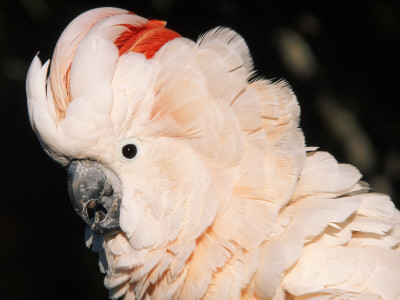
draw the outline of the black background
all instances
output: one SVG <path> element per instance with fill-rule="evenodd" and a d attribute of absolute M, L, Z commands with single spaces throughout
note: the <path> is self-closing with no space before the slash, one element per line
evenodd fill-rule
<path fill-rule="evenodd" d="M 184 1 L 180 0 L 126 1 L 60 1 L 32 0 L 8 1 L 0 0 L 0 33 L 1 157 L 0 260 L 0 292 L 2 299 L 20 299 L 40 297 L 40 299 L 107 299 L 107 292 L 102 283 L 103 277 L 97 268 L 97 256 L 84 247 L 83 234 L 84 226 L 71 209 L 67 196 L 65 170 L 53 162 L 42 150 L 29 124 L 25 96 L 25 76 L 31 60 L 39 50 L 42 61 L 50 58 L 58 37 L 71 20 L 84 11 L 98 6 L 114 6 L 131 10 L 144 17 L 168 20 L 168 27 L 191 39 L 197 39 L 198 35 L 218 25 L 228 26 L 239 32 L 247 40 L 259 75 L 275 79 L 284 78 L 290 83 L 297 95 L 302 109 L 301 125 L 305 133 L 307 144 L 331 152 L 342 162 L 349 162 L 357 165 L 376 191 L 390 193 L 397 204 L 399 199 L 400 157 L 398 144 L 399 138 L 399 89 L 400 1 L 322 1 L 313 3 L 305 1 L 230 1 L 224 0 Z M 300 43 L 310 51 L 315 67 L 311 75 L 296 73 L 283 58 L 284 49 L 278 46 L 281 38 L 295 36 Z M 342 120 L 335 117 L 340 110 L 352 128 L 337 129 L 337 125 L 342 125 Z M 369 145 L 366 158 L 362 158 L 364 145 Z M 346 133 L 355 131 L 354 135 L 344 139 Z"/>

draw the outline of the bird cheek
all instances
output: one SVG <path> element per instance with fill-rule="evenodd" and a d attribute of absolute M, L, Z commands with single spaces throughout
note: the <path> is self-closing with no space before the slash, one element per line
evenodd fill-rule
<path fill-rule="evenodd" d="M 124 196 L 121 203 L 120 214 L 120 226 L 122 231 L 127 235 L 128 239 L 132 237 L 136 230 L 138 224 L 140 213 L 138 206 L 139 205 L 138 201 L 135 201 L 134 190 L 125 188 L 123 192 Z M 124 183 L 123 186 L 127 186 Z"/>

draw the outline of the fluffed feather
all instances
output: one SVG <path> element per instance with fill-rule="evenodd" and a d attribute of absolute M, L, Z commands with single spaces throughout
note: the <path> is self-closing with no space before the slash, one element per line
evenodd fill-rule
<path fill-rule="evenodd" d="M 98 160 L 118 174 L 124 187 L 120 216 L 121 232 L 111 236 L 87 235 L 87 242 L 99 255 L 100 269 L 106 273 L 105 285 L 109 289 L 111 298 L 142 299 L 396 299 L 400 296 L 400 213 L 387 196 L 368 192 L 368 187 L 360 181 L 361 175 L 355 167 L 337 162 L 330 154 L 305 146 L 303 134 L 299 126 L 300 109 L 296 97 L 287 83 L 253 79 L 253 63 L 243 37 L 228 28 L 216 28 L 193 42 L 165 29 L 166 37 L 153 43 L 148 35 L 151 30 L 156 38 L 165 22 L 154 20 L 150 21 L 120 9 L 102 8 L 80 15 L 62 34 L 55 50 L 48 81 L 46 77 L 49 61 L 43 67 L 36 56 L 28 72 L 27 85 L 28 107 L 31 124 L 46 151 L 58 162 L 66 165 L 72 158 Z M 121 162 L 116 154 L 116 145 L 126 137 L 134 137 L 140 144 L 139 157 L 129 164 Z"/>

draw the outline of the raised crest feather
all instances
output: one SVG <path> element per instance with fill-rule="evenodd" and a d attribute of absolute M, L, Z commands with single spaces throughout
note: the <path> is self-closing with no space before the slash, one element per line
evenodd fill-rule
<path fill-rule="evenodd" d="M 141 26 L 136 26 L 129 24 L 122 24 L 127 28 L 115 41 L 115 43 L 119 49 L 119 55 L 123 55 L 125 53 L 130 51 L 144 54 L 147 59 L 151 59 L 158 50 L 167 42 L 181 35 L 171 30 L 164 27 L 166 23 L 156 20 L 150 20 L 148 23 Z"/>

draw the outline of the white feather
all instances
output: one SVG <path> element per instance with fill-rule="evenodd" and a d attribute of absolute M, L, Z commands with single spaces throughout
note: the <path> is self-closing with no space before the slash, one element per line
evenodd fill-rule
<path fill-rule="evenodd" d="M 344 192 L 349 189 L 360 179 L 361 175 L 355 167 L 348 165 L 338 164 L 336 160 L 327 152 L 315 152 L 307 153 L 307 158 L 301 176 L 294 193 L 294 198 L 296 198 L 312 194 L 319 193 Z"/>
<path fill-rule="evenodd" d="M 218 27 L 199 37 L 198 44 L 202 47 L 214 48 L 210 45 L 217 45 L 218 40 L 219 41 L 226 44 L 238 54 L 239 54 L 241 58 L 241 62 L 232 60 L 229 70 L 242 66 L 243 66 L 247 73 L 251 72 L 253 68 L 252 58 L 251 57 L 246 43 L 242 37 L 236 32 L 228 28 Z M 223 55 L 225 60 L 229 60 L 234 58 L 228 55 Z"/>
<path fill-rule="evenodd" d="M 102 83 L 103 81 L 111 83 L 114 73 L 118 57 L 118 49 L 113 43 L 109 42 L 102 38 L 97 36 L 88 36 L 82 40 L 77 49 L 71 65 L 70 78 L 70 86 L 72 99 L 78 98 L 84 89 L 94 84 Z"/>
<path fill-rule="evenodd" d="M 279 284 L 281 279 L 282 274 L 285 268 L 285 257 L 282 253 L 278 241 L 271 241 L 263 247 L 263 252 L 261 260 L 257 271 L 255 275 L 255 291 L 258 296 L 262 298 L 270 298 L 274 295 L 275 291 Z"/>
<path fill-rule="evenodd" d="M 53 158 L 57 160 L 61 163 L 65 163 L 65 159 L 63 159 L 59 147 L 60 136 L 58 134 L 57 126 L 54 120 L 47 100 L 46 91 L 46 81 L 47 71 L 49 64 L 49 60 L 42 66 L 38 57 L 36 56 L 33 60 L 28 71 L 26 84 L 27 94 L 28 112 L 31 125 L 41 141 L 43 147 L 52 154 Z"/>
<path fill-rule="evenodd" d="M 68 103 L 67 95 L 68 91 L 65 85 L 65 75 L 71 64 L 76 47 L 82 39 L 92 27 L 97 22 L 112 15 L 118 14 L 118 15 L 127 13 L 128 11 L 116 8 L 107 8 L 99 8 L 88 11 L 82 14 L 70 23 L 69 25 L 64 31 L 57 42 L 53 56 L 53 60 L 50 72 L 50 82 L 58 104 L 62 106 L 63 111 L 66 110 Z"/>

